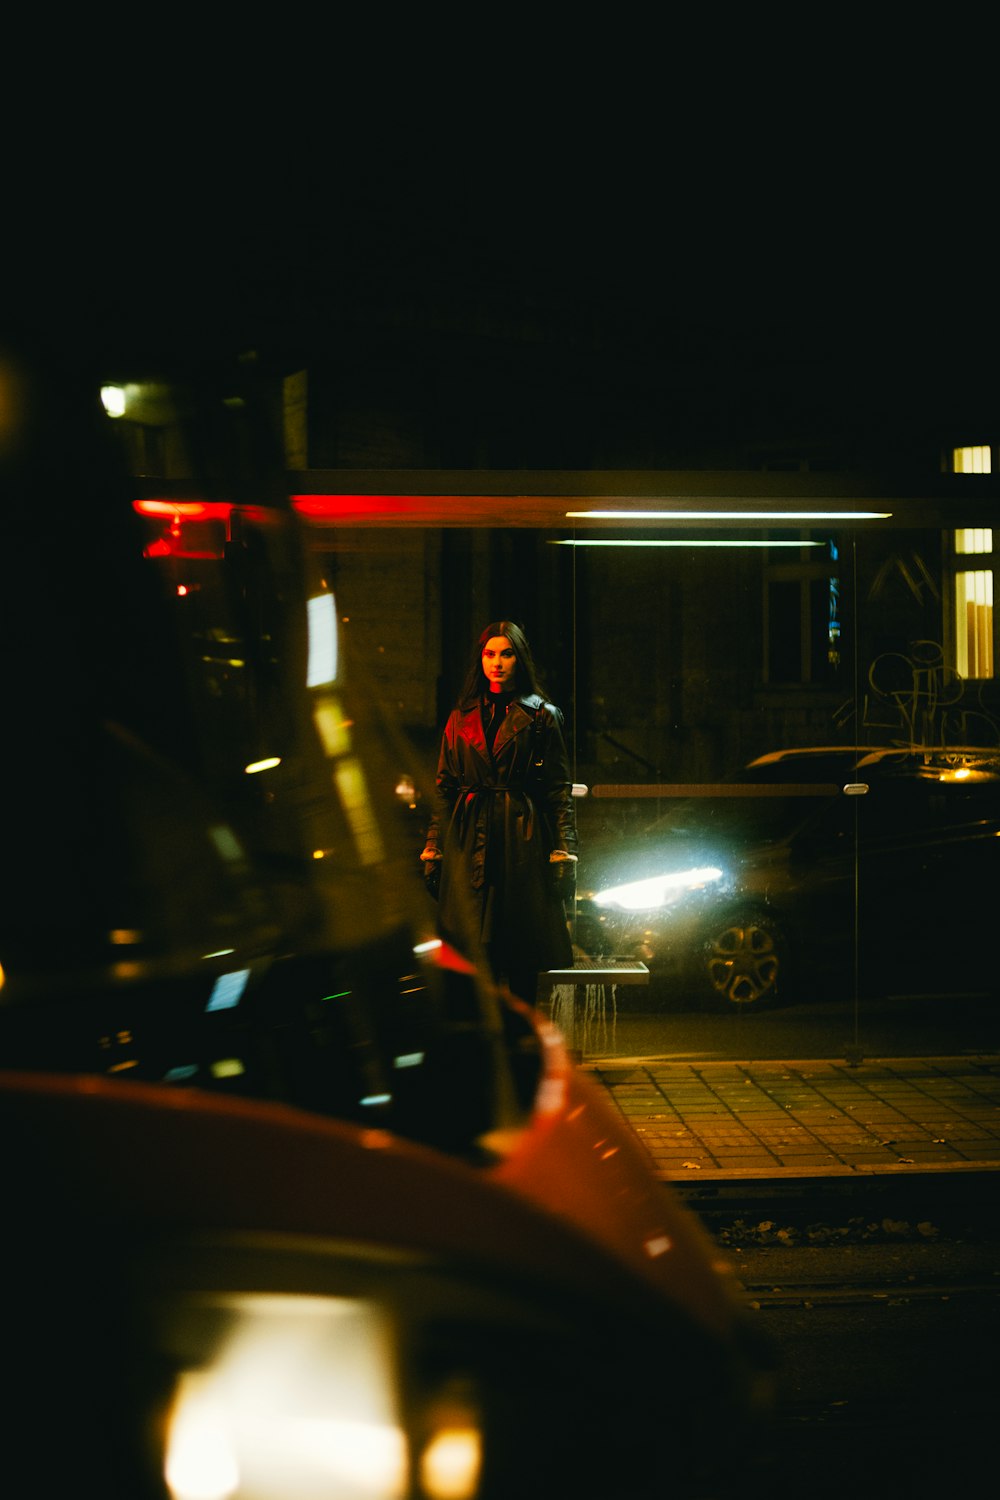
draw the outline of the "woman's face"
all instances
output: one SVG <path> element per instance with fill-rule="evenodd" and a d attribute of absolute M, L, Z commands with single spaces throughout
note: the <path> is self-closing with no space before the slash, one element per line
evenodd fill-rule
<path fill-rule="evenodd" d="M 512 687 L 516 671 L 517 658 L 509 640 L 506 636 L 495 636 L 487 641 L 482 652 L 482 670 L 493 691 L 501 691 Z"/>

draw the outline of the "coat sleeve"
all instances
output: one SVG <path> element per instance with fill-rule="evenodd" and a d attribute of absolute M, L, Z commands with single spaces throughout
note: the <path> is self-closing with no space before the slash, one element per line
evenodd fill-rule
<path fill-rule="evenodd" d="M 546 704 L 540 709 L 544 741 L 544 755 L 540 796 L 546 810 L 548 822 L 553 838 L 553 847 L 574 855 L 578 854 L 578 838 L 569 762 L 562 728 L 563 720 L 561 712 L 555 705 Z"/>
<path fill-rule="evenodd" d="M 445 727 L 441 740 L 435 784 L 434 802 L 427 831 L 424 855 L 440 855 L 440 831 L 449 819 L 460 785 L 455 742 L 455 728 L 456 716 L 453 710 Z"/>

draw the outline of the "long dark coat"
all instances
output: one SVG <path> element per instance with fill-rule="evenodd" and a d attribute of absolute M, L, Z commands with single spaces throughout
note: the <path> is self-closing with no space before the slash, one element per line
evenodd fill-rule
<path fill-rule="evenodd" d="M 443 733 L 436 780 L 437 806 L 428 831 L 428 846 L 442 854 L 438 909 L 439 934 L 468 954 L 484 943 L 497 974 L 571 966 L 572 948 L 563 903 L 555 884 L 549 860 L 552 848 L 577 853 L 577 829 L 561 710 L 534 694 L 512 698 L 489 751 L 480 702 L 452 710 Z"/>

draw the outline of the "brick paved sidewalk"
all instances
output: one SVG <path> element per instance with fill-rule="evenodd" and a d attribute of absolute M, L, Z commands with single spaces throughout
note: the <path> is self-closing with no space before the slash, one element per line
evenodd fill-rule
<path fill-rule="evenodd" d="M 793 1179 L 943 1171 L 1000 1170 L 1000 1055 L 941 1058 L 871 1059 L 854 1066 L 842 1061 L 697 1061 L 664 1059 L 598 1060 L 581 1065 L 603 1088 L 646 1146 L 658 1176 L 671 1180 Z"/>

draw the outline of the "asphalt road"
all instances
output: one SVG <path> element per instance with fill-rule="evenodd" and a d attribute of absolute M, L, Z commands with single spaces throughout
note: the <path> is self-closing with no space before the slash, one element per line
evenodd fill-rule
<path fill-rule="evenodd" d="M 993 1431 L 1000 1404 L 1000 1379 L 994 1354 L 1000 1329 L 1000 1216 L 978 1178 L 964 1193 L 930 1183 L 895 1204 L 874 1195 L 840 1199 L 804 1195 L 784 1201 L 733 1202 L 708 1216 L 707 1227 L 734 1263 L 754 1313 L 778 1355 L 777 1400 L 773 1416 L 737 1461 L 737 1472 L 713 1477 L 697 1500 L 807 1493 L 814 1497 L 922 1496 L 976 1493 L 992 1460 Z"/>

